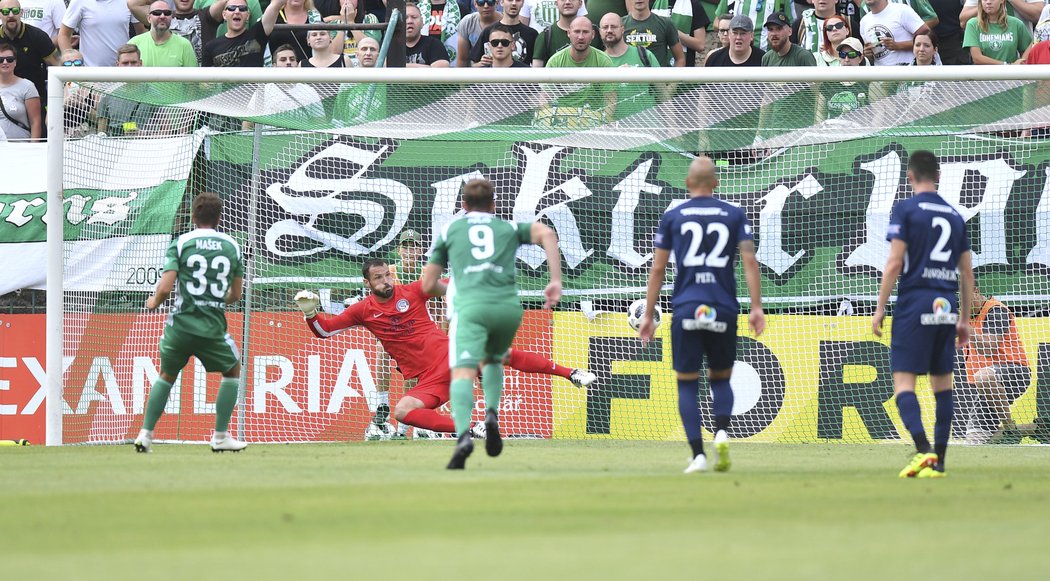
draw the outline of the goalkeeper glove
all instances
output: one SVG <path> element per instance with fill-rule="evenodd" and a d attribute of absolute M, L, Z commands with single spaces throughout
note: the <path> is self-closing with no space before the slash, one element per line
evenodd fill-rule
<path fill-rule="evenodd" d="M 294 299 L 299 309 L 302 311 L 306 318 L 314 317 L 317 313 L 320 300 L 319 296 L 313 292 L 308 290 L 301 290 L 295 295 Z"/>

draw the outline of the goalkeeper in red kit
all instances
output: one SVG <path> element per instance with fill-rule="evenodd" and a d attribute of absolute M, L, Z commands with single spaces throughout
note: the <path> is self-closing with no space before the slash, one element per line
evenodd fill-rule
<path fill-rule="evenodd" d="M 420 428 L 443 432 L 455 432 L 455 426 L 451 418 L 435 410 L 449 401 L 450 372 L 449 363 L 449 339 L 428 314 L 427 303 L 431 296 L 424 292 L 419 281 L 404 285 L 395 284 L 395 278 L 386 260 L 369 258 L 363 265 L 362 272 L 365 283 L 372 293 L 334 317 L 317 312 L 319 297 L 311 291 L 300 291 L 295 298 L 297 305 L 304 314 L 308 328 L 318 337 L 327 338 L 353 326 L 363 326 L 376 336 L 406 379 L 418 379 L 416 386 L 404 394 L 394 408 L 394 416 L 397 421 Z M 508 366 L 523 372 L 539 373 L 564 377 L 576 385 L 586 387 L 595 382 L 595 375 L 585 370 L 567 368 L 536 354 L 513 349 L 509 353 Z M 442 295 L 446 287 L 443 282 L 440 287 Z"/>

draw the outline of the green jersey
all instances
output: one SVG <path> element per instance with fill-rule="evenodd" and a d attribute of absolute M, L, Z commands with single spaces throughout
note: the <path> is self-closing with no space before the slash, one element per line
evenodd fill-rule
<path fill-rule="evenodd" d="M 624 27 L 624 42 L 629 45 L 648 49 L 656 56 L 660 66 L 673 66 L 672 47 L 680 44 L 679 33 L 675 25 L 670 19 L 651 13 L 649 17 L 644 20 L 636 20 L 631 15 L 624 16 L 622 20 Z"/>
<path fill-rule="evenodd" d="M 531 223 L 510 222 L 484 212 L 469 212 L 448 224 L 437 239 L 429 262 L 450 269 L 455 290 L 451 300 L 454 312 L 470 306 L 481 305 L 489 307 L 502 304 L 520 305 L 515 277 L 516 269 L 516 251 L 520 245 L 531 243 Z"/>
<path fill-rule="evenodd" d="M 617 88 L 617 105 L 615 111 L 615 119 L 621 119 L 654 107 L 656 103 L 649 84 L 629 83 L 620 83 Z M 649 50 L 639 47 L 628 47 L 625 53 L 617 57 L 610 56 L 613 66 L 620 67 L 624 66 L 631 67 L 659 67 L 656 56 Z"/>
<path fill-rule="evenodd" d="M 988 23 L 988 31 L 982 31 L 978 24 L 977 17 L 968 21 L 965 29 L 963 44 L 963 48 L 979 47 L 983 55 L 998 61 L 1012 63 L 1017 60 L 1032 43 L 1032 35 L 1023 21 L 1012 16 L 1007 16 L 1007 27 L 994 23 Z"/>
<path fill-rule="evenodd" d="M 163 271 L 177 271 L 177 294 L 175 306 L 168 318 L 167 324 L 177 330 L 203 337 L 221 338 L 226 334 L 227 324 L 225 317 L 225 297 L 233 281 L 243 277 L 244 269 L 239 246 L 230 236 L 209 228 L 198 228 L 173 240 L 167 250 Z"/>

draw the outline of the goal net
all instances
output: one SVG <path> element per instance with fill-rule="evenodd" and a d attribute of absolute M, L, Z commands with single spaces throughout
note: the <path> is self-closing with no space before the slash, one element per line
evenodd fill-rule
<path fill-rule="evenodd" d="M 510 437 L 681 440 L 667 316 L 655 342 L 643 347 L 627 323 L 626 305 L 644 295 L 655 227 L 662 212 L 683 200 L 687 164 L 700 151 L 716 159 L 721 197 L 745 208 L 755 230 L 768 328 L 760 338 L 746 330 L 747 292 L 738 274 L 742 307 L 731 436 L 765 442 L 880 442 L 908 438 L 893 405 L 888 335 L 879 340 L 871 333 L 871 316 L 889 246 L 885 236 L 891 206 L 909 195 L 905 177 L 909 152 L 929 148 L 943 161 L 940 192 L 968 221 L 979 288 L 1013 310 L 1028 370 L 1007 387 L 1003 406 L 974 386 L 960 355 L 954 438 L 987 441 L 1008 410 L 1022 426 L 1050 418 L 1050 122 L 1050 75 L 1041 67 L 1009 67 L 1012 78 L 958 82 L 949 68 L 810 71 L 802 82 L 768 70 L 700 79 L 695 71 L 526 71 L 509 78 L 494 70 L 439 75 L 383 70 L 351 76 L 320 71 L 54 71 L 75 84 L 66 93 L 66 118 L 83 119 L 82 132 L 61 137 L 64 235 L 61 282 L 61 404 L 49 408 L 50 443 L 127 442 L 139 429 L 150 386 L 158 375 L 158 344 L 171 303 L 150 313 L 142 305 L 160 276 L 166 244 L 191 227 L 187 209 L 194 193 L 214 190 L 225 200 L 222 229 L 239 241 L 246 259 L 245 298 L 228 309 L 229 330 L 242 352 L 242 393 L 230 429 L 251 443 L 362 440 L 386 391 L 392 407 L 410 386 L 367 330 L 359 327 L 322 341 L 309 332 L 291 298 L 299 288 L 317 291 L 330 314 L 362 296 L 361 262 L 385 257 L 404 284 L 419 277 L 420 265 L 402 258 L 398 241 L 417 236 L 425 247 L 459 210 L 460 187 L 475 176 L 495 182 L 498 214 L 521 221 L 542 220 L 558 232 L 565 273 L 565 297 L 553 312 L 539 308 L 548 270 L 539 247 L 521 248 L 517 272 L 526 315 L 513 347 L 598 376 L 583 388 L 562 376 L 508 369 L 501 413 L 502 430 Z M 204 441 L 212 430 L 219 377 L 192 360 L 179 376 L 155 436 L 162 441 Z M 107 134 L 97 132 L 100 103 L 118 99 L 125 107 L 110 107 Z M 932 398 L 921 380 L 919 394 L 932 427 Z M 662 305 L 668 314 L 671 269 Z M 710 403 L 701 412 L 710 427 Z"/>

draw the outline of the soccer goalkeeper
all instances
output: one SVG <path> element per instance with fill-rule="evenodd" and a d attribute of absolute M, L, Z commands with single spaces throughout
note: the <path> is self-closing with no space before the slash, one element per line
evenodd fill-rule
<path fill-rule="evenodd" d="M 420 428 L 443 432 L 455 432 L 453 419 L 435 410 L 449 400 L 450 372 L 448 362 L 449 338 L 431 318 L 427 310 L 427 303 L 431 296 L 423 292 L 420 281 L 405 285 L 397 285 L 386 260 L 376 258 L 367 260 L 362 267 L 363 278 L 371 293 L 368 297 L 350 306 L 336 317 L 318 313 L 319 297 L 310 290 L 300 291 L 295 297 L 296 304 L 304 314 L 308 328 L 316 337 L 327 338 L 353 326 L 363 326 L 373 333 L 407 379 L 418 379 L 416 386 L 405 393 L 395 406 L 394 416 L 397 421 Z M 539 355 L 519 350 L 510 350 L 507 365 L 522 372 L 539 373 L 564 377 L 576 385 L 586 387 L 595 382 L 596 376 L 588 371 L 561 366 Z M 443 281 L 440 285 L 440 295 L 445 291 L 446 285 Z"/>

